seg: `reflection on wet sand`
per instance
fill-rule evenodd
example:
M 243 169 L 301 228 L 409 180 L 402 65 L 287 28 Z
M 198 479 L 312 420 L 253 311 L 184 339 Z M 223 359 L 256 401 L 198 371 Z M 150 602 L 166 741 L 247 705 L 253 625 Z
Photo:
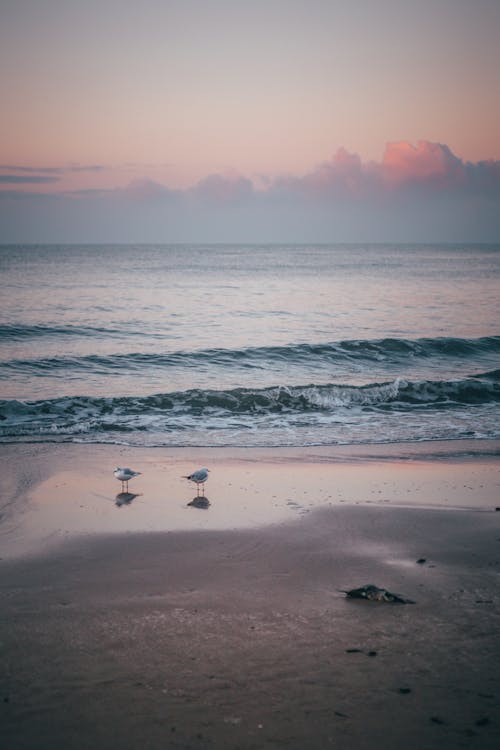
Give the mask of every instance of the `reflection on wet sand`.
M 116 495 L 115 501 L 116 507 L 121 507 L 125 505 L 130 505 L 135 498 L 139 496 L 137 493 L 125 492 L 121 492 Z
M 190 506 L 203 509 L 208 509 L 210 502 L 207 497 L 201 495 L 197 495 L 199 496 L 194 497 L 192 501 L 188 502 L 187 505 Z
M 115 446 L 58 445 L 39 453 L 31 446 L 21 453 L 18 446 L 2 446 L 4 465 L 13 476 L 20 476 L 30 466 L 29 491 L 9 506 L 8 518 L 2 522 L 2 557 L 16 557 L 48 547 L 74 536 L 156 531 L 246 529 L 304 519 L 315 508 L 343 504 L 425 506 L 445 508 L 468 508 L 493 512 L 498 503 L 498 460 L 493 456 L 446 457 L 456 446 L 442 444 L 445 458 L 441 459 L 433 444 L 434 460 L 417 451 L 429 451 L 429 447 L 415 448 L 402 447 L 403 457 L 398 459 L 395 446 L 371 448 L 369 454 L 353 455 L 353 448 L 311 449 L 310 453 L 294 450 L 211 452 L 213 498 L 210 502 L 204 493 L 194 498 L 180 475 L 188 473 L 197 454 L 191 451 L 188 460 L 182 451 L 122 449 L 121 462 L 139 461 L 143 472 L 140 493 L 125 492 L 117 494 L 116 480 L 108 472 L 116 452 Z M 210 513 L 194 513 L 193 509 L 210 509 Z M 127 505 L 128 511 L 117 511 Z M 460 450 L 470 450 L 465 444 Z

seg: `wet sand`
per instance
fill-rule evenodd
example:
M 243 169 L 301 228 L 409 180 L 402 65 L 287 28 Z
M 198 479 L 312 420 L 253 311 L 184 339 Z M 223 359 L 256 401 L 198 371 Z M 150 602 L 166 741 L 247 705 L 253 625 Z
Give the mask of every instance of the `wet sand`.
M 492 445 L 489 456 L 477 456 L 463 444 L 459 456 L 454 445 L 389 448 L 259 452 L 134 450 L 99 446 L 3 446 L 0 588 L 2 597 L 0 695 L 0 727 L 7 748 L 187 748 L 398 749 L 497 748 L 500 741 L 500 560 L 499 463 Z M 348 600 L 341 590 L 372 582 L 415 600 L 410 606 Z M 179 475 L 204 464 L 213 469 L 205 492 L 211 503 L 207 511 L 186 507 L 194 494 Z M 129 486 L 138 494 L 128 505 L 115 505 L 120 486 L 109 473 L 117 462 L 145 472 Z

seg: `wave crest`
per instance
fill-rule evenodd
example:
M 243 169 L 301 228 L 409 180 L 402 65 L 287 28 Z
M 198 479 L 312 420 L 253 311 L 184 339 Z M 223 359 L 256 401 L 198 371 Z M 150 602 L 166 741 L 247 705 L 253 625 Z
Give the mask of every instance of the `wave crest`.
M 500 402 L 500 378 L 489 371 L 485 376 L 452 381 L 433 381 L 411 382 L 400 379 L 384 383 L 374 383 L 362 386 L 335 385 L 281 386 L 261 389 L 241 388 L 226 390 L 189 390 L 138 397 L 70 397 L 30 402 L 0 401 L 0 437 L 5 438 L 21 435 L 100 433 L 104 431 L 123 432 L 138 431 L 182 431 L 196 425 L 198 429 L 215 424 L 222 430 L 247 421 L 250 427 L 258 417 L 261 425 L 278 415 L 283 417 L 283 424 L 292 424 L 313 414 L 320 415 L 322 419 L 335 418 L 340 414 L 357 414 L 361 412 L 411 412 L 415 410 L 441 410 L 496 403 Z
M 388 338 L 370 341 L 362 340 L 352 340 L 323 344 L 300 344 L 284 346 L 252 347 L 241 349 L 209 349 L 190 351 L 177 351 L 162 353 L 139 352 L 117 353 L 101 355 L 39 357 L 31 359 L 11 359 L 0 362 L 0 370 L 28 373 L 35 376 L 48 374 L 64 376 L 65 372 L 115 372 L 125 369 L 132 371 L 151 367 L 165 369 L 173 367 L 198 367 L 202 365 L 267 369 L 274 365 L 343 366 L 370 366 L 376 361 L 394 369 L 414 360 L 430 360 L 466 359 L 494 357 L 500 353 L 500 335 L 475 339 L 449 338 L 420 339 L 414 340 Z M 30 326 L 23 328 L 3 325 L 0 329 L 0 338 L 8 332 L 8 338 L 21 338 L 32 335 L 48 335 L 56 330 L 79 335 L 95 335 L 95 329 L 58 329 Z

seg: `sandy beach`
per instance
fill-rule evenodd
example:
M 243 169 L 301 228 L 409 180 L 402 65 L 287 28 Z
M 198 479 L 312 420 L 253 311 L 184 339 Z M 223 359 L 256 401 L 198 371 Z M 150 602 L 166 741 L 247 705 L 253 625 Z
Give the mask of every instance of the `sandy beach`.
M 168 450 L 76 445 L 3 445 L 0 585 L 2 595 L 0 697 L 2 735 L 7 748 L 193 748 L 385 749 L 497 748 L 500 741 L 500 597 L 500 511 L 498 443 L 460 443 L 287 450 Z M 349 600 L 342 591 L 371 582 L 415 601 L 402 605 Z M 212 469 L 205 493 L 211 505 L 205 510 L 187 506 L 197 492 L 180 475 L 205 464 Z M 130 497 L 119 503 L 120 486 L 111 473 L 117 463 L 144 472 L 130 483 Z

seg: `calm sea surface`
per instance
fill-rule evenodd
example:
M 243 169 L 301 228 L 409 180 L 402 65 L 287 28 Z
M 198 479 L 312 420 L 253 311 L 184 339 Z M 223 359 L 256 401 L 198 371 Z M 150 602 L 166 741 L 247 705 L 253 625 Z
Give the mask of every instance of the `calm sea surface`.
M 66 441 L 179 446 L 292 446 L 500 437 L 500 246 L 340 246 L 129 246 L 0 246 L 0 441 Z

